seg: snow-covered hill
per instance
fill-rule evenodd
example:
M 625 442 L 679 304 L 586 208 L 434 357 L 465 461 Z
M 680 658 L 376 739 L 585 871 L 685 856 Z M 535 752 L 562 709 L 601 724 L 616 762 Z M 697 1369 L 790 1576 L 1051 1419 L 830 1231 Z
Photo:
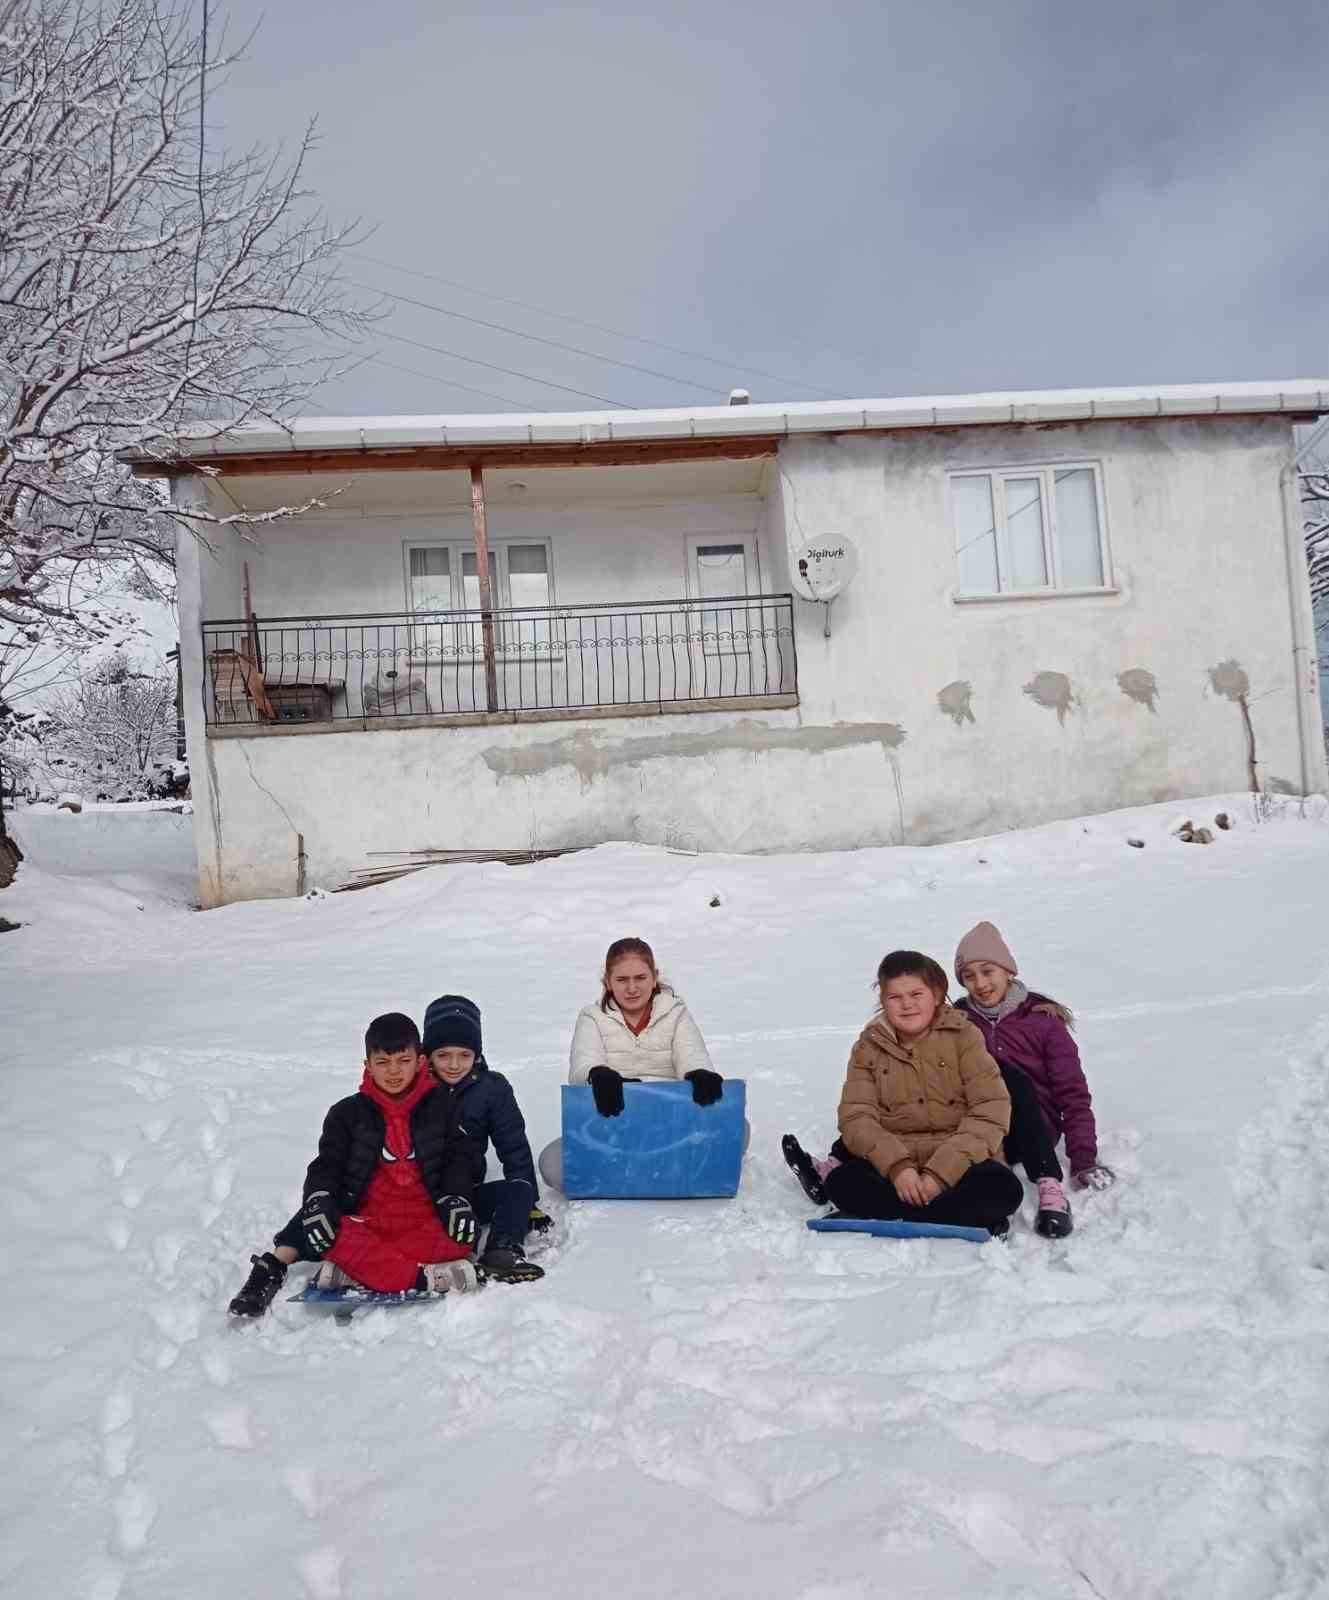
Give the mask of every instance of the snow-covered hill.
M 698 857 L 617 845 L 528 867 L 440 867 L 361 894 L 190 911 L 188 818 L 160 813 L 19 816 L 28 861 L 0 912 L 26 926 L 0 937 L 6 1219 L 0 1592 L 27 1600 L 359 1600 L 506 1596 L 830 1600 L 923 1596 L 1306 1598 L 1329 1593 L 1329 1495 L 1323 1470 L 1329 1386 L 1329 952 L 1324 943 L 1329 827 L 1318 801 L 1257 822 L 1248 796 L 1074 821 L 969 844 L 809 857 Z M 367 1019 L 460 989 L 484 1007 L 488 1057 L 513 1078 L 537 1146 L 554 1135 L 570 1030 L 610 938 L 643 934 L 702 1024 L 720 1071 L 747 1078 L 754 1141 L 735 1202 L 561 1204 L 545 1282 L 363 1319 L 344 1331 L 281 1301 L 262 1326 L 229 1330 L 223 1308 L 268 1235 L 293 1207 L 325 1106 L 355 1086 Z M 958 934 L 981 916 L 998 922 L 1031 981 L 1073 1007 L 1116 1191 L 1076 1202 L 1076 1233 L 1053 1248 L 1019 1220 L 1009 1246 L 815 1237 L 777 1144 L 786 1129 L 825 1147 L 849 1044 L 869 1011 L 875 962 L 898 944 L 950 959 Z M 1226 805 L 1236 826 L 1203 848 L 1168 837 L 1183 814 L 1204 822 Z

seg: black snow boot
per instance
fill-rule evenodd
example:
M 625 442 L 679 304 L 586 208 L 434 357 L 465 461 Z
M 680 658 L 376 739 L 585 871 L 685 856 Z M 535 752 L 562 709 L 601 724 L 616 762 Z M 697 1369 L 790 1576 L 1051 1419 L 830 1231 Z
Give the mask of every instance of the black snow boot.
M 237 1318 L 257 1318 L 263 1315 L 284 1283 L 288 1268 L 270 1252 L 250 1257 L 253 1267 L 243 1287 L 230 1303 L 228 1310 L 230 1315 Z
M 545 1275 L 542 1268 L 526 1259 L 522 1246 L 516 1241 L 502 1237 L 490 1238 L 480 1263 L 487 1275 L 494 1280 L 505 1283 L 529 1282 L 538 1280 Z
M 529 1231 L 540 1236 L 546 1234 L 554 1228 L 554 1219 L 537 1205 L 531 1209 L 529 1220 Z
M 810 1156 L 803 1148 L 794 1135 L 787 1134 L 782 1138 L 781 1145 L 785 1161 L 794 1173 L 808 1198 L 814 1205 L 821 1206 L 828 1203 L 828 1197 L 823 1183 Z

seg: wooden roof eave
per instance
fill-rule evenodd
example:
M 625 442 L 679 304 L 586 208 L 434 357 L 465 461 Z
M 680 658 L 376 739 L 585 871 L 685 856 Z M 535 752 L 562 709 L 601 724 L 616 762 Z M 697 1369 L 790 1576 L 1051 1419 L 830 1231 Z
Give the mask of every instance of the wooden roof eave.
M 745 437 L 601 442 L 592 444 L 436 445 L 319 449 L 305 448 L 247 453 L 237 450 L 166 460 L 135 460 L 129 465 L 137 478 L 173 478 L 205 473 L 226 478 L 301 474 L 348 475 L 368 472 L 469 470 L 473 468 L 551 468 L 648 465 L 713 460 L 745 460 L 776 454 L 779 435 L 758 435 Z

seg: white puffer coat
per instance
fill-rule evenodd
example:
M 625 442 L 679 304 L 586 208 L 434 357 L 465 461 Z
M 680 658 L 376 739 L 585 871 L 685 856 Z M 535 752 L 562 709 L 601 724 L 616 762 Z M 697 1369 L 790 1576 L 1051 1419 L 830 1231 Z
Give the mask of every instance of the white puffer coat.
M 681 1080 L 687 1072 L 698 1069 L 714 1070 L 703 1039 L 683 1000 L 667 987 L 654 997 L 650 1022 L 640 1035 L 633 1035 L 612 999 L 604 1010 L 598 1004 L 585 1007 L 578 1015 L 571 1045 L 569 1083 L 586 1083 L 590 1071 L 597 1066 L 609 1066 L 623 1077 L 647 1080 Z

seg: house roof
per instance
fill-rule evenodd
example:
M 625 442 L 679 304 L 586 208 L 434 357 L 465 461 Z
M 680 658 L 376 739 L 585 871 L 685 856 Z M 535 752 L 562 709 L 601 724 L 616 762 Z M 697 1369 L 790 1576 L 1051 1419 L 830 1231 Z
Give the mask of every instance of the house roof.
M 423 447 L 457 449 L 536 445 L 578 447 L 688 440 L 765 439 L 820 433 L 1108 419 L 1142 419 L 1283 413 L 1304 418 L 1329 412 L 1329 378 L 1305 380 L 1022 391 L 856 400 L 566 412 L 310 417 L 295 419 L 286 428 L 268 424 L 242 427 L 222 436 L 210 436 L 205 424 L 179 453 L 132 453 L 126 457 L 141 471 L 149 464 L 187 469 L 195 463 L 219 464 L 227 457 L 289 456 L 317 452 L 419 450 Z

